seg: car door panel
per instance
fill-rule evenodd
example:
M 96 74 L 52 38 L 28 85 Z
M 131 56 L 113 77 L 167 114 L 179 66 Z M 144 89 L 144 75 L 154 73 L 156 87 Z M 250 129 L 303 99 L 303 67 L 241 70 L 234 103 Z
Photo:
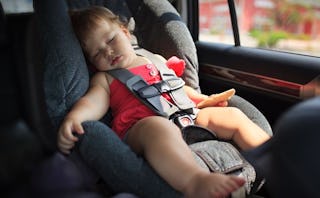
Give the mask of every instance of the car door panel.
M 238 94 L 251 102 L 263 112 L 272 124 L 285 111 L 291 106 L 300 101 L 320 94 L 319 81 L 320 83 L 320 69 L 319 58 L 263 49 L 245 47 L 197 41 L 196 45 L 198 53 L 199 65 L 199 74 L 202 91 L 208 94 L 232 87 L 236 88 Z

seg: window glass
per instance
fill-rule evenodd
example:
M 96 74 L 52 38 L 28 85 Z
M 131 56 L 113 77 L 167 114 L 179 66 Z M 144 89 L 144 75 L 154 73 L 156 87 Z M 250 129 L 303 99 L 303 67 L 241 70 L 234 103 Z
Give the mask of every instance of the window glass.
M 242 46 L 264 48 L 283 51 L 303 54 L 316 56 L 320 56 L 320 0 L 306 0 L 302 1 L 298 0 L 235 0 L 240 36 L 240 41 Z M 207 41 L 229 43 L 233 40 L 232 30 L 230 20 L 230 16 L 228 12 L 218 11 L 216 10 L 228 10 L 223 8 L 223 6 L 228 6 L 227 0 L 199 0 L 199 22 L 200 26 L 199 39 Z
M 19 13 L 32 12 L 33 10 L 33 1 L 31 0 L 0 0 L 1 3 L 5 12 L 8 13 Z
M 231 25 L 230 14 L 228 5 L 227 0 L 199 0 L 199 40 L 205 41 L 220 42 L 230 44 L 234 44 L 233 34 Z

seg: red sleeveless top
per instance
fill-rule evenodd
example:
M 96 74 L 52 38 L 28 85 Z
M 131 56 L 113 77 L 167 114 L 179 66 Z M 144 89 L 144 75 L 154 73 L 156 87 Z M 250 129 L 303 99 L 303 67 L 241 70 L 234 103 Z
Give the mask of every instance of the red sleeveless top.
M 144 104 L 129 91 L 126 86 L 116 79 L 114 79 L 110 85 L 110 107 L 112 111 L 113 120 L 112 123 L 112 128 L 122 140 L 128 129 L 132 127 L 136 122 L 148 116 L 152 116 L 157 115 L 151 109 Z M 161 81 L 161 78 L 159 72 L 156 67 L 152 64 L 146 64 L 129 69 L 134 75 L 139 75 L 149 84 L 153 84 Z M 166 64 L 169 68 L 173 69 L 178 76 L 179 76 L 183 73 L 185 62 L 177 57 L 173 57 L 168 60 Z M 172 100 L 168 94 L 162 94 L 167 100 L 172 101 Z
M 123 136 L 124 137 L 128 129 L 132 127 L 135 123 L 145 117 L 150 116 L 157 115 L 145 105 L 128 90 L 126 86 L 116 79 L 114 79 L 110 85 L 110 106 L 112 111 L 113 119 L 112 124 L 112 128 L 122 140 Z M 133 74 L 140 75 L 148 84 L 152 84 L 160 81 L 161 79 L 158 71 L 155 66 L 151 64 L 147 64 L 130 69 Z

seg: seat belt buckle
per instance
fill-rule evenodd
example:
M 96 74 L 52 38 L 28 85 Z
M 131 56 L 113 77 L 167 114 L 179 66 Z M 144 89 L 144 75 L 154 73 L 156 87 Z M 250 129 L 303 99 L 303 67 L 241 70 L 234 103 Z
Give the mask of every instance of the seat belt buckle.
M 175 124 L 180 128 L 183 128 L 190 125 L 194 125 L 194 123 L 193 119 L 190 115 L 186 114 L 187 115 L 182 115 L 175 117 L 172 119 Z

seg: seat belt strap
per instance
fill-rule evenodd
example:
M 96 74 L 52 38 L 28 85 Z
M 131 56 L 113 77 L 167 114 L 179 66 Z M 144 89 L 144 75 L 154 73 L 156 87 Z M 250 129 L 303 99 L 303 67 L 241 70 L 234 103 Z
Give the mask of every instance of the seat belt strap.
M 184 86 L 184 82 L 181 78 L 177 77 L 174 71 L 168 68 L 166 64 L 157 56 L 151 52 L 142 48 L 136 47 L 134 47 L 136 54 L 143 56 L 147 58 L 152 61 L 152 62 L 157 68 L 163 81 L 167 82 L 167 84 L 170 84 L 170 87 L 175 87 L 175 85 L 181 83 L 182 81 Z M 181 87 L 168 92 L 177 107 L 181 110 L 189 110 L 191 111 L 195 106 L 194 102 L 188 97 L 183 89 L 182 85 Z M 191 113 L 193 112 L 188 112 Z
M 128 70 L 126 69 L 118 68 L 120 69 L 115 69 L 107 71 L 108 73 L 121 82 L 138 98 L 146 105 L 150 108 L 157 114 L 168 118 L 173 114 L 179 110 L 176 106 L 165 99 L 161 94 L 157 88 L 148 84 L 143 78 L 138 75 L 135 75 Z

